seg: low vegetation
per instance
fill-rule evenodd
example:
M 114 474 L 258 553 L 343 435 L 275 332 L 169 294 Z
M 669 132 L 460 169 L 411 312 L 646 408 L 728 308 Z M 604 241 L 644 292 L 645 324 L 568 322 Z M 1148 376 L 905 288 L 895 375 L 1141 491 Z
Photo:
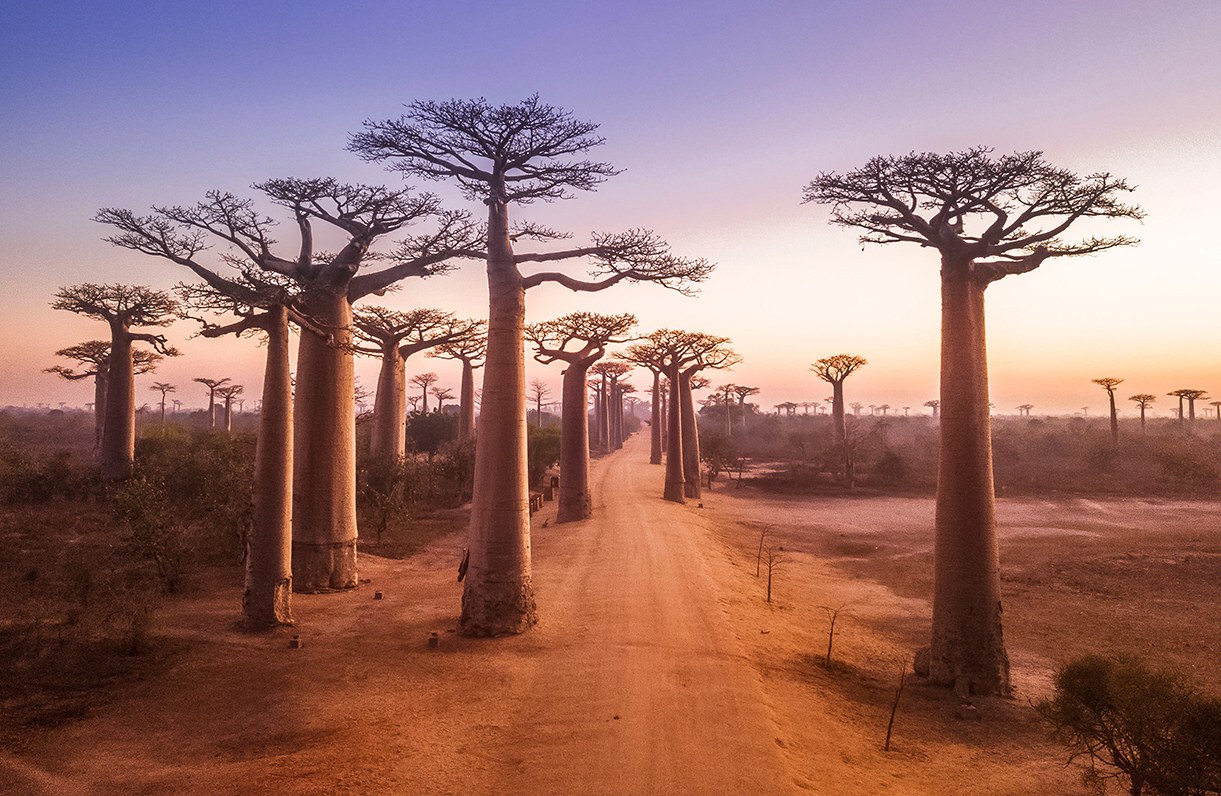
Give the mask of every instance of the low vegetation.
M 1070 759 L 1084 762 L 1083 781 L 1098 794 L 1105 794 L 1108 780 L 1122 780 L 1131 796 L 1190 796 L 1221 793 L 1221 702 L 1198 693 L 1173 674 L 1152 669 L 1145 662 L 1133 657 L 1106 657 L 1090 655 L 1066 664 L 1056 675 L 1054 696 L 1036 705 L 1036 710 L 1051 724 L 1057 737 L 1071 749 Z
M 1119 444 L 1113 444 L 1106 418 L 1060 417 L 1034 418 L 994 416 L 992 442 L 997 495 L 1006 496 L 1081 494 L 1123 496 L 1221 498 L 1221 423 L 1200 420 L 1191 434 L 1174 419 L 1150 420 L 1143 435 L 1136 420 L 1122 422 Z M 770 491 L 796 493 L 842 492 L 845 487 L 842 452 L 835 442 L 831 418 L 826 415 L 798 414 L 790 416 L 757 413 L 748 404 L 744 432 L 735 407 L 734 435 L 727 440 L 716 430 L 724 428 L 723 407 L 706 408 L 702 414 L 701 452 L 709 469 L 720 473 L 738 456 L 747 457 L 750 481 Z M 937 420 L 928 416 L 863 416 L 855 419 L 849 414 L 847 438 L 853 448 L 854 488 L 868 494 L 879 491 L 932 495 L 936 487 L 938 440 Z

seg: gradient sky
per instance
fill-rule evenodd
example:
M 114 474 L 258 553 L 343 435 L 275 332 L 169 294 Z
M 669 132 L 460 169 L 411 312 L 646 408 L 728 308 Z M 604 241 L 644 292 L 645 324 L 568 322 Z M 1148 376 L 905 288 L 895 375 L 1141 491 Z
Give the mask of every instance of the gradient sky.
M 677 252 L 719 263 L 699 298 L 689 299 L 652 285 L 620 286 L 593 296 L 546 285 L 529 293 L 529 321 L 580 309 L 637 313 L 643 333 L 665 325 L 728 336 L 745 362 L 716 380 L 759 386 L 761 406 L 823 399 L 831 393 L 807 368 L 820 357 L 847 351 L 870 360 L 847 384 L 848 400 L 916 409 L 937 394 L 939 302 L 937 255 L 913 246 L 860 247 L 854 233 L 827 224 L 828 209 L 800 204 L 802 187 L 820 172 L 849 171 L 876 155 L 989 146 L 1000 152 L 1037 149 L 1055 166 L 1126 177 L 1149 218 L 1111 223 L 1100 232 L 1138 236 L 1142 245 L 1086 258 L 1054 260 L 1031 274 L 1008 278 L 988 289 L 991 391 L 999 413 L 1030 402 L 1038 413 L 1104 412 L 1105 394 L 1090 378 L 1122 377 L 1121 395 L 1198 387 L 1221 397 L 1217 320 L 1221 281 L 1215 189 L 1221 182 L 1221 4 L 1214 2 L 751 2 L 367 2 L 348 7 L 322 2 L 72 3 L 17 1 L 0 11 L 0 406 L 90 402 L 91 388 L 43 373 L 59 348 L 107 335 L 104 325 L 48 308 L 57 287 L 85 282 L 141 283 L 169 289 L 187 273 L 169 263 L 111 247 L 92 217 L 99 208 L 191 204 L 213 188 L 253 196 L 249 185 L 271 177 L 321 176 L 398 186 L 402 180 L 345 152 L 346 137 L 366 120 L 396 117 L 410 100 L 484 97 L 499 104 L 533 95 L 598 124 L 607 144 L 590 155 L 625 170 L 591 195 L 526 208 L 524 217 L 576 234 L 647 226 L 667 238 Z M 155 403 L 152 380 L 173 382 L 185 408 L 206 405 L 206 391 L 192 377 L 230 377 L 257 398 L 263 355 L 254 342 L 192 339 L 185 323 L 168 332 L 185 355 L 137 381 L 137 397 Z M 409 283 L 382 302 L 393 307 L 434 306 L 476 317 L 487 313 L 482 266 L 469 263 L 451 277 Z M 456 364 L 417 357 L 408 372 L 438 371 L 442 386 L 458 387 Z M 559 386 L 559 366 L 535 366 L 529 374 Z M 372 389 L 377 366 L 362 359 L 357 374 Z M 444 184 L 428 183 L 454 207 L 464 202 Z

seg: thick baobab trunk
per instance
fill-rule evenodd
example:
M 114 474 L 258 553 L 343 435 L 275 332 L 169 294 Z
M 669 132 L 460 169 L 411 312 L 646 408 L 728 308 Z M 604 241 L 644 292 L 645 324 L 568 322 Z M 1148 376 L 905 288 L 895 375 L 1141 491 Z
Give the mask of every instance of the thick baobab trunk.
M 135 435 L 134 412 L 135 407 L 132 339 L 125 328 L 112 328 L 112 338 L 108 366 L 104 421 L 100 454 L 100 466 L 102 478 L 106 480 L 123 480 L 131 475 L 134 463 L 134 443 Z
M 231 434 L 232 418 L 232 404 L 230 399 L 226 399 L 224 406 L 224 430 L 226 434 Z
M 970 262 L 942 260 L 942 331 L 940 451 L 936 508 L 935 571 L 930 677 L 934 683 L 954 686 L 962 692 L 1003 695 L 1010 692 L 1009 665 L 1003 641 L 998 550 L 990 434 L 984 312 L 984 284 L 973 278 Z
M 682 428 L 682 457 L 685 483 L 684 490 L 685 497 L 699 499 L 702 495 L 702 487 L 700 479 L 700 467 L 698 430 L 690 381 L 695 371 L 686 371 L 679 375 L 681 420 Z
M 660 376 L 660 372 L 655 370 L 653 374 L 653 381 L 651 397 L 650 424 L 650 435 L 651 439 L 650 450 L 650 464 L 662 464 L 662 426 Z
M 469 565 L 465 576 L 460 629 L 466 635 L 489 636 L 522 632 L 538 622 L 532 581 L 528 500 L 526 425 L 526 388 L 524 350 L 525 293 L 513 256 L 508 234 L 507 208 L 503 202 L 489 203 L 488 261 L 489 310 L 487 347 L 476 458 L 469 538 Z
M 381 363 L 375 396 L 374 421 L 371 449 L 374 457 L 392 459 L 404 456 L 406 448 L 406 388 L 405 361 L 399 352 L 396 344 L 383 348 Z
M 474 369 L 472 364 L 468 359 L 463 359 L 460 392 L 460 403 L 458 437 L 460 443 L 475 437 L 474 389 Z
M 601 384 L 599 391 L 598 410 L 596 416 L 598 427 L 598 447 L 601 453 L 608 454 L 612 451 L 611 443 L 609 414 L 610 410 L 610 387 L 606 374 L 601 374 Z
M 676 368 L 672 368 L 669 374 L 669 394 L 667 410 L 667 438 L 665 487 L 663 496 L 665 500 L 685 504 L 685 483 L 683 457 L 683 441 L 679 376 Z
M 587 394 L 587 366 L 571 361 L 564 373 L 562 384 L 562 423 L 559 492 L 557 510 L 557 523 L 585 520 L 592 515 L 592 503 L 589 486 L 589 440 Z
M 830 382 L 833 389 L 832 406 L 832 418 L 835 444 L 842 446 L 846 440 L 846 425 L 843 389 L 843 380 Z
M 95 396 L 94 403 L 95 425 L 95 447 L 100 451 L 104 431 L 106 411 L 107 381 L 109 362 L 104 369 L 99 368 L 98 372 L 94 374 L 94 388 Z
M 247 545 L 245 588 L 242 603 L 242 624 L 246 629 L 259 630 L 293 623 L 291 611 L 292 577 L 292 479 L 293 429 L 292 390 L 289 363 L 289 334 L 287 312 L 283 306 L 272 309 L 267 328 L 268 342 L 259 429 L 256 449 L 252 523 Z
M 1117 445 L 1119 440 L 1119 436 L 1117 416 L 1117 410 L 1113 391 L 1108 390 L 1110 409 L 1110 427 L 1112 442 L 1113 445 Z
M 299 347 L 294 426 L 293 537 L 292 574 L 294 590 L 305 592 L 354 588 L 357 584 L 357 528 L 355 502 L 355 415 L 353 363 L 351 349 L 351 307 L 345 295 L 326 293 L 311 304 L 310 315 L 333 333 L 333 345 L 313 334 L 301 334 Z

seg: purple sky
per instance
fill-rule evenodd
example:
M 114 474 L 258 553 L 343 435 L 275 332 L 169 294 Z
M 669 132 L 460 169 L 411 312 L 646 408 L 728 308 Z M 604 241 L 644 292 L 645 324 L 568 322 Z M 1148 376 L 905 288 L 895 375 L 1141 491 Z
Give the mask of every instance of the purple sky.
M 401 184 L 398 177 L 357 161 L 343 146 L 364 119 L 396 117 L 409 100 L 484 97 L 510 103 L 532 94 L 599 124 L 608 143 L 593 155 L 626 170 L 594 193 L 564 203 L 530 206 L 527 218 L 575 233 L 648 226 L 669 239 L 679 253 L 715 260 L 720 268 L 695 300 L 647 284 L 578 297 L 553 287 L 531 291 L 531 321 L 578 309 L 637 313 L 643 332 L 669 325 L 729 336 L 746 361 L 722 380 L 763 387 L 760 404 L 820 400 L 829 393 L 806 369 L 816 358 L 848 351 L 871 361 L 850 383 L 850 401 L 917 407 L 936 395 L 939 310 L 936 257 L 912 246 L 861 249 L 852 233 L 826 224 L 826 209 L 800 205 L 801 187 L 819 172 L 854 169 L 874 155 L 991 146 L 1001 152 L 1040 148 L 1051 163 L 1085 173 L 1112 171 L 1140 187 L 1132 199 L 1149 211 L 1146 223 L 1111 225 L 1143 240 L 1138 248 L 1054 263 L 989 289 L 989 338 L 993 399 L 1000 411 L 1033 402 L 1036 413 L 1101 412 L 1106 394 L 1088 380 L 1105 374 L 1125 378 L 1122 394 L 1194 387 L 1221 393 L 1215 325 L 1221 282 L 1212 189 L 1221 182 L 1221 6 L 1213 2 L 865 3 L 455 3 L 199 3 L 8 3 L 0 13 L 0 250 L 0 405 L 90 401 L 90 390 L 43 373 L 58 348 L 106 335 L 102 326 L 47 307 L 57 287 L 84 282 L 142 283 L 168 288 L 186 275 L 171 265 L 109 246 L 91 216 L 100 208 L 192 203 L 214 188 L 250 196 L 249 184 L 272 177 L 332 175 L 342 180 Z M 155 380 L 174 382 L 185 407 L 207 403 L 192 377 L 230 377 L 258 395 L 261 353 L 252 341 L 192 341 L 186 324 L 169 332 L 185 355 L 137 382 L 139 395 Z M 474 317 L 486 311 L 482 272 L 475 263 L 446 278 L 409 284 L 383 302 L 394 307 L 436 306 Z M 458 387 L 453 363 L 418 358 L 408 371 L 437 370 L 444 386 Z M 371 389 L 377 368 L 363 361 L 358 372 Z M 558 366 L 531 372 L 559 386 Z M 452 206 L 463 205 L 457 193 L 430 183 Z

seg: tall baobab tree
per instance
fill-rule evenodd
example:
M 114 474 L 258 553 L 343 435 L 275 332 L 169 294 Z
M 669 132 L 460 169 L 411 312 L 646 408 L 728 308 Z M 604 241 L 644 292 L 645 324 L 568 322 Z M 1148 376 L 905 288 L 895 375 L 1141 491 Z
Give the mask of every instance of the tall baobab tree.
M 733 395 L 737 385 L 728 383 L 720 385 L 716 388 L 716 394 L 720 395 L 725 411 L 725 435 L 727 440 L 732 434 L 731 395 Z
M 665 399 L 668 389 L 664 375 L 667 371 L 665 357 L 660 350 L 649 346 L 642 345 L 633 347 L 637 356 L 629 360 L 648 369 L 652 374 L 650 410 L 650 464 L 662 464 L 667 442 L 665 424 L 668 415 L 665 406 Z
M 268 278 L 247 264 L 235 278 L 224 277 L 197 259 L 206 249 L 198 235 L 182 228 L 164 217 L 140 219 L 124 211 L 102 211 L 98 218 L 121 228 L 120 234 L 108 240 L 115 245 L 159 257 L 189 268 L 205 284 L 180 286 L 179 291 L 188 307 L 237 316 L 238 320 L 223 327 L 201 318 L 204 337 L 263 332 L 267 335 L 266 362 L 255 458 L 251 526 L 247 536 L 246 577 L 242 601 L 242 625 L 253 630 L 292 623 L 291 608 L 292 580 L 291 535 L 293 459 L 292 381 L 289 368 L 290 318 L 307 329 L 311 325 L 292 307 L 293 301 L 287 280 Z
M 1117 445 L 1119 437 L 1117 412 L 1114 389 L 1125 380 L 1111 377 L 1104 377 L 1102 378 L 1092 379 L 1092 382 L 1104 388 L 1108 394 L 1110 415 L 1110 427 L 1112 442 L 1113 445 Z
M 149 216 L 138 216 L 128 210 L 102 209 L 95 219 L 122 230 L 111 242 L 188 265 L 216 239 L 229 245 L 227 256 L 265 274 L 290 280 L 301 299 L 296 311 L 312 318 L 325 335 L 300 335 L 295 396 L 294 452 L 293 585 L 299 592 L 352 588 L 357 586 L 354 374 L 351 326 L 352 303 L 410 277 L 422 277 L 445 272 L 449 258 L 481 255 L 468 214 L 443 211 L 435 197 L 375 186 L 342 184 L 332 179 L 273 179 L 253 186 L 291 214 L 298 230 L 299 248 L 295 254 L 278 256 L 271 233 L 275 220 L 257 214 L 252 201 L 211 190 L 203 201 L 189 207 L 159 207 Z M 435 223 L 429 231 L 402 239 L 382 261 L 390 263 L 379 270 L 363 272 L 367 254 L 376 242 L 415 223 L 432 219 Z M 339 232 L 345 242 L 334 255 L 314 249 L 314 224 Z
M 455 396 L 451 388 L 433 387 L 431 391 L 433 395 L 438 400 L 437 413 L 443 413 L 444 402 L 453 398 Z
M 462 364 L 462 371 L 459 395 L 459 419 L 458 440 L 461 442 L 475 438 L 475 403 L 474 370 L 482 366 L 487 344 L 486 322 L 481 320 L 467 321 L 469 333 L 462 338 L 439 345 L 429 352 L 427 356 L 457 360 Z
M 596 363 L 590 367 L 589 372 L 596 375 L 601 381 L 599 392 L 600 399 L 595 416 L 600 449 L 606 454 L 622 447 L 622 432 L 621 423 L 617 422 L 621 405 L 619 400 L 620 381 L 635 368 L 635 363 L 619 360 L 602 361 Z
M 376 306 L 367 306 L 354 310 L 353 319 L 357 351 L 378 355 L 381 361 L 374 401 L 374 419 L 371 449 L 375 455 L 391 459 L 404 456 L 406 449 L 406 361 L 413 355 L 436 346 L 461 340 L 472 332 L 475 323 L 457 319 L 453 314 L 435 309 L 418 309 L 402 312 Z M 423 386 L 425 392 L 432 381 Z
M 647 336 L 644 341 L 628 347 L 619 358 L 632 363 L 659 367 L 669 380 L 669 392 L 667 416 L 666 474 L 664 499 L 682 503 L 688 498 L 700 496 L 698 439 L 692 391 L 710 385 L 706 379 L 696 380 L 696 374 L 706 369 L 727 369 L 741 361 L 739 356 L 726 346 L 728 338 L 699 333 L 662 329 Z
M 1024 404 L 1016 407 L 1019 412 L 1019 416 L 1024 416 L 1029 417 L 1031 409 L 1035 406 L 1032 404 Z
M 1221 401 L 1212 401 L 1208 404 L 1214 406 L 1217 416 L 1218 421 L 1221 421 Z
M 535 359 L 544 364 L 560 361 L 566 364 L 562 380 L 560 481 L 556 523 L 584 520 L 592 515 L 592 504 L 589 482 L 589 438 L 586 377 L 589 369 L 604 356 L 608 345 L 625 342 L 637 321 L 632 314 L 606 315 L 584 312 L 578 312 L 527 327 L 526 336 L 536 348 Z
M 428 391 L 432 384 L 436 383 L 439 379 L 438 373 L 433 372 L 427 372 L 414 375 L 409 380 L 411 384 L 420 388 L 421 392 L 421 412 L 426 414 L 428 411 Z
M 596 234 L 590 247 L 525 254 L 514 249 L 524 240 L 556 240 L 561 234 L 534 224 L 512 224 L 509 206 L 568 198 L 573 191 L 591 190 L 616 172 L 609 164 L 572 159 L 603 143 L 594 124 L 574 119 L 567 111 L 541 103 L 535 95 L 516 105 L 493 106 L 484 99 L 411 103 L 400 119 L 365 123 L 365 130 L 351 137 L 349 148 L 368 161 L 386 162 L 402 175 L 456 181 L 468 199 L 485 203 L 487 210 L 486 244 L 489 296 L 488 341 L 480 425 L 477 440 L 468 568 L 464 584 L 461 630 L 472 636 L 522 632 L 537 621 L 530 561 L 528 495 L 526 471 L 524 327 L 526 290 L 545 283 L 555 283 L 572 290 L 597 292 L 623 280 L 652 281 L 684 291 L 686 282 L 703 280 L 712 268 L 706 261 L 672 256 L 666 243 L 650 232 L 639 230 L 618 234 Z M 532 262 L 555 262 L 586 257 L 596 262 L 593 280 L 578 280 L 566 274 L 545 271 L 524 275 L 519 266 Z
M 1145 433 L 1146 423 L 1146 410 L 1149 405 L 1156 401 L 1156 395 L 1145 393 L 1134 394 L 1127 399 L 1134 402 L 1138 405 L 1140 412 L 1141 430 L 1142 434 Z
M 535 404 L 536 410 L 536 427 L 541 430 L 543 426 L 543 403 L 551 396 L 551 389 L 547 383 L 541 379 L 536 378 L 531 380 L 530 385 L 530 396 Z
M 820 379 L 829 383 L 833 387 L 832 412 L 835 444 L 843 446 L 845 438 L 845 408 L 843 390 L 843 382 L 855 371 L 867 364 L 867 360 L 862 357 L 846 354 L 839 354 L 821 359 L 812 364 L 810 368 Z M 852 404 L 858 415 L 859 415 L 859 404 Z
M 243 385 L 229 384 L 216 389 L 216 394 L 220 396 L 223 400 L 223 427 L 226 434 L 232 433 L 232 406 L 235 400 L 244 390 Z
M 940 400 L 929 400 L 924 403 L 924 406 L 930 407 L 934 418 L 939 416 Z
M 1180 398 L 1179 409 L 1179 413 L 1180 423 L 1183 419 L 1183 401 L 1187 400 L 1187 422 L 1189 431 L 1194 431 L 1195 425 L 1195 416 L 1194 405 L 1196 400 L 1206 399 L 1208 397 L 1205 390 L 1193 389 L 1179 389 L 1168 394 Z
M 100 453 L 101 474 L 105 480 L 123 480 L 131 474 L 134 462 L 135 418 L 135 395 L 134 391 L 135 359 L 132 343 L 139 341 L 146 343 L 163 356 L 178 356 L 178 351 L 169 345 L 164 335 L 132 331 L 136 328 L 154 328 L 167 326 L 176 320 L 177 303 L 168 293 L 143 286 L 87 283 L 59 289 L 51 307 L 105 321 L 110 329 L 111 337 L 107 366 L 105 412 Z
M 94 381 L 94 400 L 92 404 L 95 422 L 95 447 L 99 447 L 102 441 L 106 402 L 110 344 L 106 341 L 94 340 L 57 350 L 54 355 L 74 360 L 85 367 L 80 371 L 59 365 L 46 368 L 43 372 L 54 373 L 70 381 L 92 377 Z M 164 357 L 157 352 L 133 348 L 133 375 L 140 375 L 154 371 L 157 365 Z
M 1050 258 L 1086 255 L 1137 243 L 1128 236 L 1092 237 L 1073 243 L 1062 236 L 1080 219 L 1142 219 L 1143 211 L 1120 200 L 1131 187 L 1105 172 L 1084 177 L 1049 165 L 1038 151 L 993 157 L 990 149 L 980 147 L 946 155 L 926 153 L 874 158 L 863 167 L 844 174 L 822 173 L 806 186 L 804 201 L 832 205 L 832 223 L 862 231 L 861 243 L 912 243 L 935 249 L 940 256 L 942 314 L 939 472 L 936 515 L 935 576 L 930 676 L 934 682 L 983 693 L 1010 693 L 1010 683 L 1001 622 L 999 559 L 996 536 L 984 317 L 984 289 L 1002 278 L 1035 270 Z
M 746 430 L 746 398 L 753 395 L 759 394 L 760 389 L 755 387 L 736 385 L 733 391 L 738 396 L 738 404 L 742 419 L 742 424 L 743 434 Z
M 230 378 L 216 379 L 200 377 L 192 380 L 201 384 L 208 388 L 209 394 L 208 410 L 209 428 L 215 430 L 217 426 L 216 413 L 216 396 L 219 389 L 230 382 Z
M 154 382 L 150 389 L 156 391 L 160 392 L 161 396 L 160 405 L 160 425 L 165 426 L 165 414 L 167 395 L 168 393 L 176 391 L 176 386 L 167 382 Z
M 692 361 L 690 350 L 693 334 L 678 330 L 660 329 L 647 336 L 644 341 L 631 345 L 620 355 L 623 360 L 646 366 L 665 376 L 665 390 L 663 400 L 665 404 L 665 417 L 666 429 L 664 437 L 665 475 L 663 498 L 671 502 L 685 503 L 685 484 L 683 446 L 682 439 L 683 431 L 679 375 L 683 366 Z

